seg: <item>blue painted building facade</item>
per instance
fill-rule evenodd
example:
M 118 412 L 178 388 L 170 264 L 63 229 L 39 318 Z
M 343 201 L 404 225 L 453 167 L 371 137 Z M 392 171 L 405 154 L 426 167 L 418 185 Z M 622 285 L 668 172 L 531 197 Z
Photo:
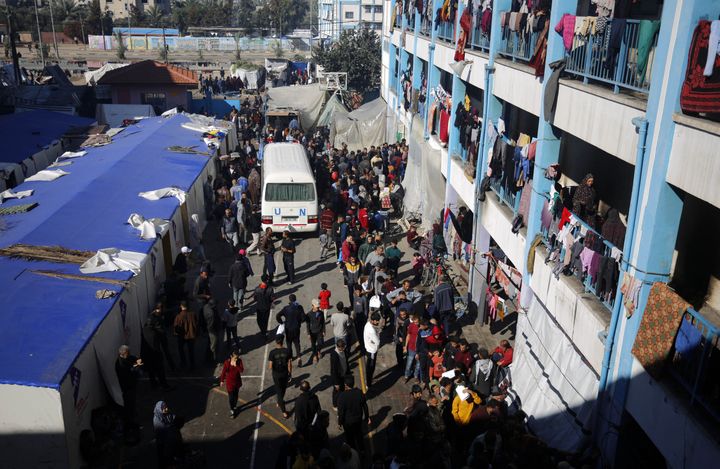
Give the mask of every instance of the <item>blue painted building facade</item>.
M 608 49 L 603 33 L 564 36 L 554 31 L 567 15 L 587 16 L 591 2 L 554 0 L 548 13 L 549 29 L 543 78 L 532 59 L 542 32 L 517 33 L 502 27 L 504 13 L 511 11 L 511 0 L 494 0 L 490 30 L 484 31 L 477 13 L 466 45 L 464 66 L 453 61 L 464 3 L 460 2 L 454 23 L 428 24 L 420 14 L 393 16 L 395 0 L 384 2 L 382 93 L 389 107 L 388 138 L 403 137 L 429 150 L 413 157 L 434 159 L 442 174 L 446 208 L 468 207 L 474 215 L 473 243 L 465 249 L 470 298 L 484 310 L 487 287 L 487 261 L 481 254 L 497 246 L 523 278 L 517 304 L 520 316 L 535 304 L 541 304 L 545 320 L 563 334 L 594 377 L 592 415 L 583 426 L 587 444 L 597 446 L 607 464 L 621 467 L 639 463 L 631 448 L 642 448 L 648 461 L 672 467 L 700 467 L 720 458 L 720 386 L 717 373 L 720 296 L 720 249 L 711 241 L 720 227 L 720 164 L 716 150 L 720 145 L 720 125 L 710 120 L 681 113 L 680 99 L 693 33 L 699 21 L 719 19 L 720 0 L 673 0 L 640 2 L 629 10 L 612 66 L 607 65 Z M 556 182 L 563 187 L 578 186 L 587 174 L 593 174 L 600 218 L 617 209 L 626 235 L 605 248 L 621 254 L 620 279 L 612 294 L 599 297 L 595 286 L 574 276 L 554 276 L 545 260 L 553 243 L 542 215 L 552 201 Z M 692 362 L 682 361 L 675 347 L 670 349 L 661 377 L 649 372 L 633 350 L 654 287 L 666 283 L 689 305 L 681 317 L 700 333 Z M 529 137 L 534 146 L 533 178 L 521 189 L 495 180 L 481 198 L 481 182 L 489 171 L 494 131 L 503 126 L 507 140 Z M 467 143 L 461 129 L 455 126 L 456 106 L 467 97 L 481 121 L 474 146 Z M 442 141 L 438 110 L 438 86 L 452 96 L 447 141 Z M 565 71 L 554 82 L 552 63 L 565 61 Z M 555 181 L 544 176 L 555 164 L 563 172 Z M 523 214 L 522 228 L 515 234 L 511 227 L 519 213 Z M 414 93 L 428 98 L 422 104 L 407 103 Z M 631 291 L 621 289 L 624 279 L 634 279 Z M 445 3 L 437 0 L 431 2 L 433 13 Z M 583 233 L 594 228 L 579 220 Z M 634 307 L 625 306 L 630 296 Z

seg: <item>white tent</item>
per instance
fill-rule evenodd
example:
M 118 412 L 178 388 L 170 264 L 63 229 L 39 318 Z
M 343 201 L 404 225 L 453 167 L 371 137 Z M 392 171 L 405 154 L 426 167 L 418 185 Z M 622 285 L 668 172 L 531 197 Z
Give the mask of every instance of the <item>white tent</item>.
M 293 110 L 299 113 L 300 123 L 303 129 L 308 130 L 314 128 L 323 109 L 323 102 L 325 98 L 326 91 L 321 88 L 319 84 L 304 85 L 273 88 L 267 91 L 267 110 L 272 111 Z
M 279 73 L 285 71 L 288 67 L 290 62 L 286 59 L 278 58 L 265 58 L 265 67 L 268 72 L 273 73 Z
M 120 127 L 125 119 L 134 119 L 139 118 L 152 117 L 156 115 L 152 106 L 148 104 L 98 104 L 96 108 L 96 118 L 99 124 L 106 124 L 113 128 Z
M 103 65 L 103 66 L 96 70 L 85 72 L 84 75 L 86 83 L 93 86 L 108 72 L 112 70 L 124 67 L 130 64 L 126 63 L 107 63 Z
M 373 145 L 378 146 L 386 141 L 386 102 L 381 97 L 369 102 L 348 114 L 336 113 L 331 128 L 331 140 L 334 146 L 338 146 L 343 142 L 347 144 L 349 150 L 356 150 Z
M 318 126 L 330 126 L 336 116 L 346 115 L 349 113 L 337 94 L 334 94 L 327 102 L 316 124 Z
M 266 70 L 262 67 L 252 70 L 250 69 L 236 68 L 234 64 L 231 67 L 231 76 L 239 78 L 245 82 L 248 90 L 257 90 L 265 85 Z

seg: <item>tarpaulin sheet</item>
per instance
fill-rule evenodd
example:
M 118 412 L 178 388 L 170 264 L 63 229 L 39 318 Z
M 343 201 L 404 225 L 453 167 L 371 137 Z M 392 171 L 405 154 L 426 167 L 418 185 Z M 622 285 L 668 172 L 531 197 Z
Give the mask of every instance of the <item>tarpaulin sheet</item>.
M 334 94 L 326 103 L 316 125 L 320 127 L 323 126 L 330 126 L 332 123 L 336 114 L 340 115 L 344 115 L 348 114 L 348 112 L 344 105 L 341 102 L 337 94 Z
M 411 213 L 421 217 L 422 221 L 421 226 L 424 230 L 430 229 L 444 207 L 445 193 L 445 181 L 442 175 L 440 165 L 441 160 L 440 151 L 432 149 L 429 144 L 425 141 L 422 120 L 416 115 L 412 122 L 412 127 L 408 141 L 409 147 L 408 159 L 404 178 L 402 183 L 405 193 L 403 201 L 405 213 Z
M 512 368 L 512 386 L 520 399 L 523 411 L 528 415 L 528 426 L 532 432 L 550 446 L 562 451 L 573 452 L 580 450 L 591 436 L 598 384 L 598 377 L 553 320 L 537 298 L 533 299 L 527 314 L 518 314 L 516 338 Z
M 17 191 L 34 189 L 34 195 L 20 200 L 7 200 L 3 206 L 35 202 L 40 203 L 34 210 L 13 217 L 0 233 L 0 246 L 5 247 L 17 243 L 44 246 L 61 246 L 66 248 L 94 252 L 111 246 L 121 250 L 149 254 L 158 241 L 140 239 L 135 228 L 126 224 L 129 213 L 140 213 L 149 218 L 172 219 L 179 206 L 177 198 L 167 198 L 151 201 L 137 195 L 151 187 L 178 187 L 187 193 L 211 161 L 207 156 L 170 152 L 167 148 L 172 145 L 186 146 L 203 145 L 197 133 L 180 127 L 189 117 L 177 115 L 169 118 L 149 118 L 127 128 L 108 145 L 89 149 L 85 157 L 74 160 L 70 174 L 51 182 L 26 182 L 17 187 Z M 29 269 L 52 269 L 81 276 L 78 265 L 21 262 L 0 257 L 0 297 L 2 326 L 0 330 L 0 382 L 52 387 L 57 387 L 80 352 L 91 339 L 95 330 L 110 310 L 115 299 L 97 300 L 94 293 L 108 284 L 52 278 L 29 274 Z M 133 276 L 129 271 L 95 274 L 102 277 L 127 280 Z M 141 283 L 140 288 L 130 289 L 140 295 L 146 286 Z M 156 258 L 160 262 L 161 251 Z
M 98 104 L 96 108 L 96 116 L 99 124 L 106 124 L 113 128 L 121 126 L 124 120 L 129 119 L 152 117 L 156 115 L 153 107 L 148 104 Z
M 0 149 L 0 162 L 19 163 L 42 151 L 43 147 L 59 139 L 73 127 L 87 127 L 94 123 L 95 119 L 69 115 L 45 110 L 33 110 L 14 114 L 0 115 L 0 141 L 2 145 Z
M 84 75 L 87 84 L 94 85 L 108 72 L 115 69 L 124 67 L 130 64 L 127 63 L 106 63 L 96 70 L 85 72 Z
M 345 115 L 336 113 L 331 129 L 331 136 L 334 146 L 339 147 L 342 142 L 346 143 L 349 150 L 357 150 L 374 145 L 378 146 L 386 141 L 386 121 L 387 105 L 383 98 L 378 98 L 361 106 L 357 109 Z
M 287 59 L 275 58 L 265 58 L 265 67 L 268 72 L 273 73 L 279 73 L 285 71 L 290 63 Z
M 262 67 L 256 70 L 252 70 L 240 68 L 234 68 L 234 65 L 231 69 L 231 76 L 239 78 L 244 81 L 247 80 L 247 89 L 252 90 L 257 90 L 265 85 L 266 75 L 266 70 Z
M 321 88 L 319 84 L 304 85 L 281 87 L 269 89 L 267 95 L 267 107 L 268 111 L 296 110 L 300 115 L 300 123 L 303 129 L 307 131 L 314 128 L 323 108 L 323 102 L 325 98 L 326 91 Z

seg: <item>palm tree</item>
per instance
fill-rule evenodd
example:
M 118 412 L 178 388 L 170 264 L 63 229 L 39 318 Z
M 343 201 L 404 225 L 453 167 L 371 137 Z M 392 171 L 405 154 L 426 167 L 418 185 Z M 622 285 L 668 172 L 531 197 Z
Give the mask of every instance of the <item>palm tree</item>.
M 62 22 L 67 19 L 76 19 L 79 12 L 79 7 L 75 0 L 56 0 L 54 4 L 53 8 L 56 13 L 58 17 L 58 22 Z
M 151 6 L 145 10 L 145 15 L 146 21 L 149 26 L 155 27 L 159 27 L 164 18 L 165 14 L 162 8 L 156 4 Z

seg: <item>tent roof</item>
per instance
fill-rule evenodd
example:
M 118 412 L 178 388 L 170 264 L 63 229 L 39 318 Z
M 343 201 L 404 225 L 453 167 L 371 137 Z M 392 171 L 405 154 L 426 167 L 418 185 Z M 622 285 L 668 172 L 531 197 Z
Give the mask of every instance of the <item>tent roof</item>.
M 180 127 L 190 119 L 182 114 L 167 118 L 160 117 L 145 119 L 117 134 L 110 145 L 86 149 L 88 154 L 61 168 L 71 173 L 51 182 L 24 182 L 16 190 L 34 189 L 35 193 L 26 199 L 5 201 L 3 207 L 35 202 L 40 204 L 30 212 L 0 218 L 0 248 L 19 243 L 62 247 L 90 251 L 111 247 L 143 253 L 150 253 L 154 241 L 144 240 L 126 222 L 132 212 L 148 217 L 171 218 L 179 205 L 174 197 L 151 202 L 138 196 L 139 192 L 173 186 L 188 191 L 210 160 L 207 156 L 176 153 L 166 150 L 169 145 L 190 146 L 202 144 L 200 133 Z M 95 290 L 111 286 L 85 281 L 63 280 L 33 274 L 30 269 L 51 269 L 80 275 L 77 265 L 21 261 L 0 257 L 0 373 L 0 383 L 40 386 L 58 388 L 68 370 L 82 351 L 113 306 L 115 299 L 95 300 Z M 130 272 L 113 272 L 95 275 L 116 279 L 130 279 Z
M 188 69 L 177 66 L 162 63 L 151 60 L 144 60 L 124 67 L 108 71 L 99 79 L 98 84 L 105 85 L 154 84 L 161 85 L 197 86 L 198 80 L 196 73 Z
M 35 110 L 0 116 L 0 140 L 3 144 L 0 148 L 0 161 L 4 162 L 19 163 L 37 153 L 54 140 L 58 139 L 74 127 L 87 127 L 95 123 L 94 119 L 75 116 L 44 110 Z

